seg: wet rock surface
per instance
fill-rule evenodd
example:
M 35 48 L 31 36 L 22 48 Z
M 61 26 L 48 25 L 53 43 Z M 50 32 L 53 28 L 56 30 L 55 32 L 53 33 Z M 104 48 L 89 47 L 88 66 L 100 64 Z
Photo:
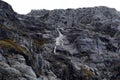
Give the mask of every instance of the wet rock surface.
M 90 8 L 69 9 L 63 10 L 64 9 L 54 10 L 33 10 L 29 13 L 25 15 L 22 15 L 15 13 L 10 5 L 0 0 L 0 80 L 120 80 L 120 12 L 115 10 L 115 9 L 102 6 L 98 7 Z

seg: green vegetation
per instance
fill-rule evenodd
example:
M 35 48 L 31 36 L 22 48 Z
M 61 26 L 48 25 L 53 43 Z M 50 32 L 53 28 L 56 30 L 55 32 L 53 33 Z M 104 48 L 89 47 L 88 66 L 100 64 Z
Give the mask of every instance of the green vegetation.
M 48 40 L 43 38 L 44 39 L 34 39 L 34 41 L 35 45 L 39 48 L 43 48 L 41 47 L 46 43 L 48 43 Z
M 6 40 L 0 40 L 0 47 L 8 48 L 12 48 L 22 53 L 27 56 L 31 54 L 30 53 L 26 48 L 19 45 L 13 41 L 9 39 L 4 39 Z
M 88 77 L 92 77 L 95 76 L 93 72 L 85 68 L 82 68 L 82 70 Z

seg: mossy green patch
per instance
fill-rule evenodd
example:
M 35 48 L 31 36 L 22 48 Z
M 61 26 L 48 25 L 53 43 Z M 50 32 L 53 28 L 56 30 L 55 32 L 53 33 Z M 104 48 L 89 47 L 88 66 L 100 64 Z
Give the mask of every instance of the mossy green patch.
M 34 39 L 34 41 L 35 45 L 39 48 L 42 48 L 43 45 L 50 42 L 49 41 L 48 39 L 41 38 L 43 39 Z
M 93 72 L 85 68 L 82 68 L 82 70 L 88 77 L 92 77 L 95 76 Z

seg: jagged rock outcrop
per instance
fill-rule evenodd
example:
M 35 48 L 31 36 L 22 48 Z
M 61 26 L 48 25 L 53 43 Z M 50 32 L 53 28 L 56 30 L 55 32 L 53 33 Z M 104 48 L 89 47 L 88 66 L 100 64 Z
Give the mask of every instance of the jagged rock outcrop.
M 14 12 L 11 6 L 5 2 L 0 0 L 0 80 L 119 80 L 120 78 L 120 51 L 120 12 L 115 10 L 115 9 L 102 6 L 98 7 L 90 8 L 68 9 L 64 10 L 62 9 L 50 10 L 52 11 L 46 10 L 33 10 L 29 13 L 25 15 L 21 15 Z

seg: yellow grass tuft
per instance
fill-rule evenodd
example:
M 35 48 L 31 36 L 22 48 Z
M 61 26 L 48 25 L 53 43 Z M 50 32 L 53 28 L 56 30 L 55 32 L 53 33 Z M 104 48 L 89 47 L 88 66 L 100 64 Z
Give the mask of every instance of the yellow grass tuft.
M 82 68 L 82 71 L 86 74 L 87 74 L 88 77 L 93 77 L 94 75 L 95 74 L 91 71 L 85 68 Z
M 9 39 L 4 39 L 6 40 L 0 40 L 0 47 L 11 48 L 12 48 L 18 51 L 23 53 L 23 54 L 27 56 L 30 55 L 30 52 L 25 48 L 19 45 L 13 41 Z

